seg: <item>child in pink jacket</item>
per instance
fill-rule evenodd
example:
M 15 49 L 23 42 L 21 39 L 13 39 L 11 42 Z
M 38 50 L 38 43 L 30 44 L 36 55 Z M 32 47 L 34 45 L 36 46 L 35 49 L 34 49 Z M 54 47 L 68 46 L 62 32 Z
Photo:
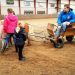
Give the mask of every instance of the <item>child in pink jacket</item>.
M 7 35 L 6 36 L 6 44 L 8 44 L 8 43 L 11 38 L 12 36 L 14 40 L 14 35 L 13 37 L 16 26 L 17 28 L 18 21 L 18 17 L 17 16 L 13 14 L 13 10 L 10 8 L 7 10 L 8 14 L 5 18 L 4 21 L 4 28 L 3 26 L 4 31 Z
M 5 33 L 9 33 L 13 34 L 16 27 L 17 27 L 18 21 L 18 17 L 15 15 L 13 15 L 13 10 L 11 9 L 6 10 L 8 11 L 8 15 L 5 17 L 4 22 L 4 31 Z

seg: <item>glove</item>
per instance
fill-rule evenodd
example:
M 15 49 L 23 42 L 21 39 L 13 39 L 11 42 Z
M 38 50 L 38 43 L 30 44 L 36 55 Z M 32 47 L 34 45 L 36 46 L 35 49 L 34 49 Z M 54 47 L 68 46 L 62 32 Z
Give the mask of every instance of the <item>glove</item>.
M 61 29 L 61 26 L 58 26 L 58 29 Z
M 64 22 L 63 21 L 63 25 L 70 25 L 70 22 L 66 22 L 68 21 Z
M 18 33 L 20 31 L 20 27 L 16 27 L 16 32 Z
M 69 23 L 68 21 L 66 25 L 70 25 L 70 21 Z
M 67 22 L 63 22 L 63 25 L 67 25 Z

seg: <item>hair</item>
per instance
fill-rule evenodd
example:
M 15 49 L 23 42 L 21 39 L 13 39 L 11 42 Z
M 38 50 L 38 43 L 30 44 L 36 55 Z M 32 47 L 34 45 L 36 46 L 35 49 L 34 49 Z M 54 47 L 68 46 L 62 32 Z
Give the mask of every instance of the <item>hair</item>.
M 5 20 L 1 20 L 0 24 L 2 24 L 4 21 Z
M 27 23 L 25 23 L 25 25 L 30 25 Z
M 66 4 L 63 6 L 67 8 L 70 9 L 70 5 L 69 4 Z
M 21 25 L 23 23 L 19 22 L 18 25 Z
M 14 16 L 15 14 L 15 12 L 13 11 Z
M 13 9 L 11 8 L 9 8 L 7 9 L 8 13 L 13 13 Z

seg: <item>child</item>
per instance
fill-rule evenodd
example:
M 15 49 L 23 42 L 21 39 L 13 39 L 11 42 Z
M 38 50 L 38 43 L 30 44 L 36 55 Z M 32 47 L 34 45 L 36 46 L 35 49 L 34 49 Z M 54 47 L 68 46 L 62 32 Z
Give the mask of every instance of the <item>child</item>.
M 2 38 L 3 26 L 3 21 L 1 21 L 0 30 L 0 38 Z
M 24 27 L 25 26 L 26 37 L 28 41 L 27 46 L 30 46 L 31 45 L 29 35 L 28 37 L 29 29 L 28 23 L 25 23 Z
M 24 28 L 21 23 L 18 24 L 20 25 L 16 27 L 14 38 L 15 40 L 15 44 L 16 52 L 18 52 L 19 60 L 23 60 L 21 61 L 25 60 L 25 58 L 22 53 L 26 39 Z
M 2 46 L 1 51 L 2 51 L 4 47 L 6 34 L 3 32 L 3 21 L 1 21 L 0 30 L 0 39 L 2 43 Z

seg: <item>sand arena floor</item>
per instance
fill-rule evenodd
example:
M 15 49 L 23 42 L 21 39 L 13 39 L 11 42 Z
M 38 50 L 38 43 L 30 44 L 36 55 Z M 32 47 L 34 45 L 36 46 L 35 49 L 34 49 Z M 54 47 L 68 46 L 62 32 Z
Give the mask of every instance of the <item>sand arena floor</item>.
M 75 40 L 74 42 L 70 44 L 66 42 L 65 43 L 64 48 L 60 49 L 57 49 L 53 48 L 52 44 L 48 41 L 44 42 L 43 41 L 41 42 L 31 41 L 32 45 L 30 46 L 25 46 L 24 49 L 23 53 L 26 57 L 26 61 L 22 62 L 18 60 L 18 57 L 16 53 L 15 54 L 15 50 L 14 46 L 10 47 L 9 48 L 4 54 L 0 54 L 0 75 L 75 75 Z M 37 19 L 33 20 L 27 20 L 23 22 L 27 22 L 34 25 L 45 25 L 49 22 L 52 23 L 56 23 L 57 20 L 55 19 Z

